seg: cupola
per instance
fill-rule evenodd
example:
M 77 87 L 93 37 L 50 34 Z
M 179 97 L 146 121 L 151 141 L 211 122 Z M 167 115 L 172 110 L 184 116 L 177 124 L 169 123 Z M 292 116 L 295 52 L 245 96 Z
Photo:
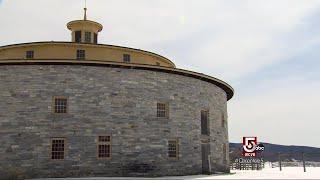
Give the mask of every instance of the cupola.
M 84 16 L 83 20 L 78 20 L 72 21 L 67 24 L 67 28 L 72 32 L 71 34 L 72 38 L 72 42 L 79 43 L 84 43 L 97 44 L 98 42 L 98 34 L 101 30 L 102 32 L 103 27 L 101 24 L 93 21 L 87 20 L 87 9 L 85 6 L 84 11 Z

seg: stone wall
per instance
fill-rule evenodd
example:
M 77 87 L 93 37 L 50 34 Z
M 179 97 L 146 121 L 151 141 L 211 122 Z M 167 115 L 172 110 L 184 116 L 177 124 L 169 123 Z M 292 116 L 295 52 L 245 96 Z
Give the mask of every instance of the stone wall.
M 211 152 L 210 160 L 212 171 L 228 171 L 228 144 L 225 152 L 223 152 L 223 145 L 228 143 L 227 120 L 227 102 L 226 93 L 221 89 L 213 84 L 189 77 L 167 73 L 145 70 L 77 65 L 2 65 L 0 71 L 0 178 L 9 175 L 22 175 L 19 177 L 54 177 L 77 176 L 155 176 L 201 174 L 202 170 L 201 143 L 208 138 L 201 136 L 200 125 L 200 110 L 209 108 L 210 128 L 210 135 L 209 140 Z M 112 135 L 112 157 L 107 160 L 97 159 L 97 139 L 98 135 Z M 51 160 L 50 151 L 52 137 L 61 137 L 66 138 L 66 155 L 64 160 Z M 68 113 L 63 115 L 52 113 L 52 106 L 53 96 L 68 96 Z M 167 148 L 167 140 L 179 138 L 179 159 L 168 159 Z M 169 103 L 169 119 L 156 117 L 157 102 Z M 221 124 L 224 117 L 225 125 Z

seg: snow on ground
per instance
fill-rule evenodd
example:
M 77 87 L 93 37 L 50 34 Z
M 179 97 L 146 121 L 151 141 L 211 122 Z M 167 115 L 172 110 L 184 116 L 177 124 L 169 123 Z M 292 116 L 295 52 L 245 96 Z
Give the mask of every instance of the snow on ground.
M 303 172 L 303 167 L 283 167 L 282 171 L 279 170 L 279 168 L 266 168 L 260 171 L 239 171 L 241 170 L 232 171 L 233 175 L 227 175 L 210 177 L 194 178 L 198 180 L 213 179 L 320 179 L 320 167 L 307 167 L 307 172 Z
M 126 177 L 120 178 L 122 177 L 118 177 L 112 178 L 113 177 L 80 178 L 62 178 L 65 180 L 127 180 L 125 179 L 132 180 L 136 179 L 145 180 L 155 180 L 159 179 L 172 180 L 178 180 L 182 179 L 191 180 L 198 180 L 221 179 L 320 179 L 320 167 L 307 167 L 307 172 L 303 172 L 303 167 L 283 167 L 282 171 L 279 171 L 279 168 L 266 168 L 260 171 L 241 171 L 239 170 L 231 171 L 231 174 L 223 175 L 207 175 L 185 176 L 172 177 L 150 178 L 136 178 L 132 177 L 130 178 Z M 62 180 L 62 179 L 49 179 L 52 180 Z

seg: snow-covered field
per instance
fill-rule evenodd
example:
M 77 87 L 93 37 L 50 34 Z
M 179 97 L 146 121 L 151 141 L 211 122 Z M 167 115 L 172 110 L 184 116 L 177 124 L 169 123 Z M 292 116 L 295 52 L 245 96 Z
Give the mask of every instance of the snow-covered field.
M 144 180 L 149 179 L 153 180 L 162 179 L 181 180 L 179 179 L 196 180 L 221 179 L 320 179 L 320 167 L 307 167 L 307 172 L 303 172 L 303 168 L 301 167 L 283 167 L 282 171 L 279 171 L 279 168 L 266 168 L 260 171 L 232 171 L 232 174 L 228 175 L 212 175 L 208 176 L 204 175 L 192 176 L 170 177 L 152 178 L 127 178 L 129 177 L 121 178 L 120 177 L 114 178 L 109 178 L 111 177 L 106 178 L 100 177 L 102 178 L 65 178 L 63 179 L 76 180 L 110 180 L 139 179 Z
M 241 171 L 239 170 L 235 171 L 231 171 L 236 174 L 230 175 L 216 176 L 212 177 L 208 177 L 194 178 L 198 180 L 213 179 L 320 179 L 320 167 L 307 167 L 307 172 L 303 172 L 303 168 L 301 167 L 283 167 L 282 171 L 279 170 L 279 168 L 266 168 L 260 171 Z

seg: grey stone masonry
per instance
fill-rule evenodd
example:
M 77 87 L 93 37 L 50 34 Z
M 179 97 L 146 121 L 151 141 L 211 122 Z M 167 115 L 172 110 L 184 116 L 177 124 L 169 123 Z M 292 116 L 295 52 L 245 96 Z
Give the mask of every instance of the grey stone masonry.
M 124 68 L 77 65 L 0 65 L 0 177 L 6 178 L 13 177 L 25 178 L 48 177 L 115 176 L 158 176 L 202 174 L 202 167 L 201 144 L 206 143 L 210 145 L 210 154 L 209 159 L 211 172 L 229 172 L 227 117 L 227 99 L 225 91 L 213 84 L 194 78 L 170 73 Z M 111 159 L 99 159 L 97 154 L 98 136 L 111 135 Z M 65 138 L 65 158 L 61 160 L 51 160 L 51 138 Z M 55 114 L 53 110 L 53 99 L 56 96 L 68 97 L 68 112 L 64 114 Z M 209 110 L 210 136 L 201 135 L 200 115 L 202 109 Z M 168 140 L 179 139 L 178 158 L 168 158 Z M 157 102 L 167 103 L 169 112 L 168 118 L 157 118 Z

